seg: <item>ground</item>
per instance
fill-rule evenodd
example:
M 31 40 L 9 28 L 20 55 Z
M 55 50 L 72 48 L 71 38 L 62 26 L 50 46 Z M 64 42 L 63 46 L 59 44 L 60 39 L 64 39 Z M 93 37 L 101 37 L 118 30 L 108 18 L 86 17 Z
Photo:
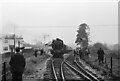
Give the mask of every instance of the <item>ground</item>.
M 27 63 L 23 78 L 23 81 L 31 81 L 42 80 L 43 79 L 43 75 L 46 70 L 46 63 L 49 58 L 49 56 L 42 56 L 34 57 L 35 56 L 31 57 L 27 60 Z
M 45 65 L 46 67 L 46 63 L 47 59 L 51 56 L 47 54 L 43 55 L 38 55 L 38 57 L 35 57 L 34 55 L 34 51 L 33 50 L 29 50 L 23 53 L 26 60 L 26 65 L 25 70 L 23 75 L 23 79 L 25 79 L 22 81 L 30 81 L 31 78 L 31 81 L 38 79 L 43 79 L 43 74 L 46 68 Z M 4 62 L 6 62 L 8 67 L 9 65 L 8 64 L 11 57 L 12 53 L 8 54 L 4 54 L 2 55 L 2 59 L 1 63 Z M 2 68 L 0 68 L 0 72 L 2 72 Z M 12 75 L 7 76 L 9 77 Z M 1 65 L 2 67 L 2 64 Z
M 24 53 L 24 54 L 26 58 L 26 65 L 25 70 L 23 76 L 23 81 L 33 81 L 42 80 L 43 79 L 43 75 L 46 70 L 46 63 L 47 61 L 50 57 L 51 56 L 47 54 L 45 55 L 40 56 L 42 55 L 38 55 L 38 57 L 35 57 L 33 54 L 34 52 L 31 53 Z M 88 60 L 94 64 L 98 66 L 100 65 L 98 65 L 97 54 L 94 54 L 93 56 L 92 54 L 90 58 L 89 56 L 89 60 L 86 56 L 87 60 Z M 107 58 L 107 64 L 110 65 L 110 60 L 111 59 Z M 8 58 L 4 59 L 5 61 L 9 62 L 9 58 L 11 57 L 6 57 Z M 68 54 L 66 54 L 65 53 L 64 58 L 66 58 L 70 55 Z M 116 67 L 114 66 L 115 64 L 114 62 L 113 67 L 114 65 L 113 70 L 114 71 Z M 104 66 L 99 66 L 102 67 Z
M 110 55 L 105 55 L 106 59 L 106 63 L 102 65 L 99 65 L 97 57 L 97 54 L 91 54 L 91 56 L 90 57 L 86 57 L 86 60 L 97 66 L 102 69 L 110 71 L 111 65 L 111 57 L 107 57 Z M 120 61 L 119 59 L 113 58 L 112 59 L 112 74 L 116 76 L 119 76 L 120 72 L 120 68 L 118 67 L 120 67 L 118 63 L 120 63 L 117 61 Z

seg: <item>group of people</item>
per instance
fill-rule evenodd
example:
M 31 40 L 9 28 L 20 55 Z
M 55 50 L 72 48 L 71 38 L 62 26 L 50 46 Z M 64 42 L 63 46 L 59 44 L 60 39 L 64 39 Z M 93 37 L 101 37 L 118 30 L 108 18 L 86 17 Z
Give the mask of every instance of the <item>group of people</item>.
M 75 58 L 77 56 L 79 56 L 80 59 L 83 59 L 85 55 L 86 56 L 89 56 L 90 52 L 89 48 L 87 51 L 83 51 L 81 48 L 79 49 L 74 50 L 74 54 Z M 97 52 L 99 64 L 100 65 L 104 63 L 104 56 L 105 54 L 103 49 L 101 48 L 99 48 Z
M 76 56 L 76 55 L 80 57 L 81 60 L 84 56 L 91 54 L 90 53 L 89 49 L 83 50 L 80 48 L 75 50 L 74 51 L 74 56 Z
M 79 55 L 80 59 L 81 58 L 83 54 L 81 49 L 77 49 L 75 50 L 74 51 L 74 57 L 75 57 Z
M 16 47 L 15 49 L 16 53 L 13 55 L 12 55 L 9 63 L 10 67 L 10 70 L 12 74 L 12 81 L 22 81 L 22 77 L 26 64 L 26 62 L 23 54 L 19 52 L 21 51 L 20 47 Z M 63 45 L 63 41 L 61 39 L 57 38 L 57 39 L 53 41 L 52 48 L 54 49 L 58 48 L 56 49 L 61 49 L 61 45 Z M 38 54 L 43 55 L 45 52 L 43 48 L 41 49 L 36 49 L 34 53 L 34 55 L 36 58 Z
M 9 63 L 11 72 L 12 74 L 12 81 L 22 81 L 22 75 L 24 71 L 26 63 L 25 59 L 23 55 L 23 54 L 20 53 L 20 48 L 18 47 L 16 47 L 16 54 L 12 55 Z M 104 54 L 105 54 L 103 49 L 101 47 L 97 52 L 98 56 L 99 64 L 103 64 L 104 62 Z M 78 49 L 80 50 L 74 50 L 74 55 L 76 56 L 80 56 L 78 57 L 83 58 L 83 54 L 84 54 L 82 50 L 83 49 Z M 44 50 L 43 49 L 39 50 L 41 51 L 41 56 L 44 52 Z M 37 51 L 35 51 L 35 57 L 37 57 Z
M 36 58 L 38 54 L 43 55 L 44 51 L 43 48 L 41 49 L 35 50 L 35 53 L 34 54 Z

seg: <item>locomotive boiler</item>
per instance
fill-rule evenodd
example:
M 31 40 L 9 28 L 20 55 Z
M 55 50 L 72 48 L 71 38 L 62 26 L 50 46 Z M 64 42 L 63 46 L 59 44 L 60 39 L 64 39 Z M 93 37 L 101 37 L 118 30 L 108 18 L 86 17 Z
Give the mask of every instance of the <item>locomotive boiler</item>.
M 51 44 L 52 48 L 51 53 L 53 56 L 53 58 L 63 58 L 63 55 L 71 50 L 67 50 L 67 46 L 64 44 L 63 40 L 62 40 L 58 38 L 56 38 L 56 39 L 52 41 L 52 46 Z

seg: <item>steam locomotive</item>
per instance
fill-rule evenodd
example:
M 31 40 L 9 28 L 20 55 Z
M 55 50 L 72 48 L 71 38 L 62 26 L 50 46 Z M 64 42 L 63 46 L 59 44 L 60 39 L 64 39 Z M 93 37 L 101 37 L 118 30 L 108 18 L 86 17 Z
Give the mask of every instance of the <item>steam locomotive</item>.
M 52 46 L 52 50 L 50 50 L 52 55 L 53 55 L 53 58 L 63 58 L 63 56 L 64 54 L 69 52 L 73 50 L 72 49 L 68 49 L 68 46 L 64 44 L 63 40 L 62 40 L 58 38 L 57 37 L 54 41 L 53 39 L 51 46 Z

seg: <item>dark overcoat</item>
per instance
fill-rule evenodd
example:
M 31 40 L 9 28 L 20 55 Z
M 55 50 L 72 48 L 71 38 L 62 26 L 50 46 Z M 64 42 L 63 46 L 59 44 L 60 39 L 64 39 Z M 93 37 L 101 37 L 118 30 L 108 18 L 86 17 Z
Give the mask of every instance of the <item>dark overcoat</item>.
M 97 52 L 98 56 L 98 59 L 103 59 L 104 57 L 104 51 L 101 49 L 100 48 Z
M 23 72 L 26 64 L 25 61 L 25 60 L 24 56 L 18 53 L 14 55 L 13 55 L 10 60 L 9 64 L 10 64 L 11 71 L 14 72 Z

